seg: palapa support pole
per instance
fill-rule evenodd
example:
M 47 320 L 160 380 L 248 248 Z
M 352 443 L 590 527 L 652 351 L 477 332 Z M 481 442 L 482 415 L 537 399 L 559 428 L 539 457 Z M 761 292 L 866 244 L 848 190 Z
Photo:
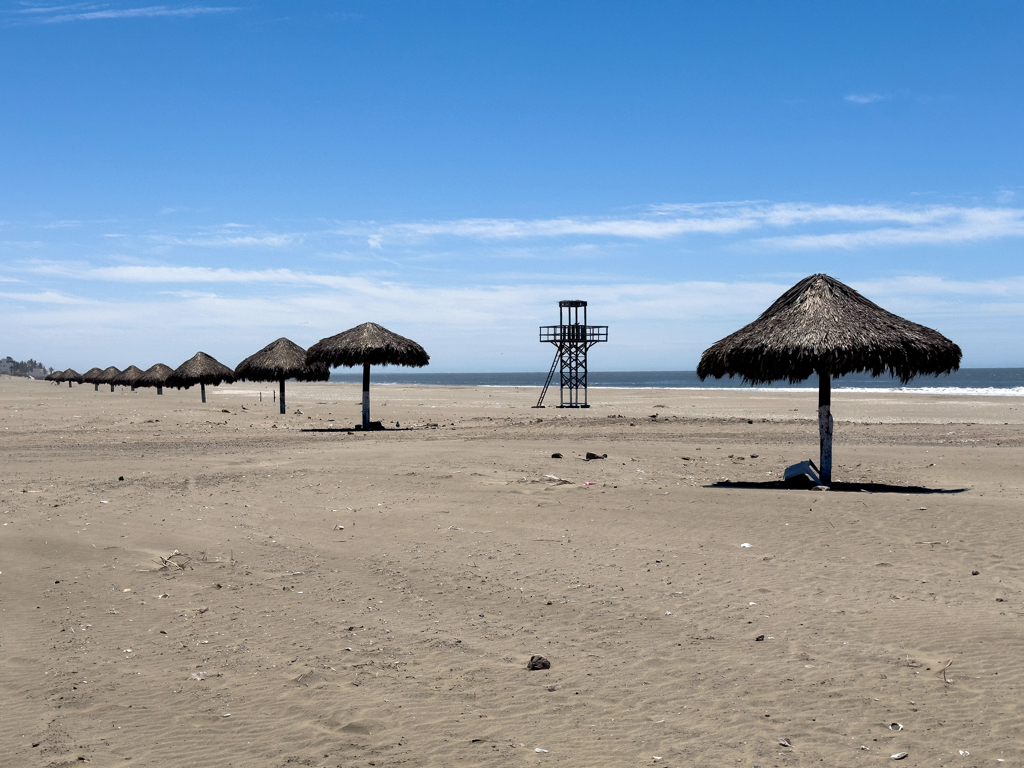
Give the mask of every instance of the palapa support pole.
M 833 431 L 833 419 L 830 412 L 831 396 L 831 374 L 826 371 L 818 371 L 819 387 L 818 412 L 820 447 L 820 461 L 819 466 L 821 482 L 825 485 L 832 485 L 832 453 Z
M 115 386 L 112 382 L 110 385 L 110 391 L 113 393 L 115 390 Z
M 98 383 L 94 383 L 94 391 L 98 391 Z
M 282 378 L 280 381 L 280 412 L 282 415 L 286 415 L 285 392 L 285 379 Z
M 72 386 L 72 382 L 70 379 L 68 382 L 69 388 L 73 387 Z
M 163 393 L 163 387 L 158 385 L 157 388 L 157 395 L 162 395 Z
M 362 397 L 362 429 L 365 431 L 370 429 L 370 398 L 369 394 L 370 374 L 370 365 L 368 362 L 363 364 Z
M 201 382 L 201 393 L 202 403 L 206 404 L 206 396 L 205 383 Z

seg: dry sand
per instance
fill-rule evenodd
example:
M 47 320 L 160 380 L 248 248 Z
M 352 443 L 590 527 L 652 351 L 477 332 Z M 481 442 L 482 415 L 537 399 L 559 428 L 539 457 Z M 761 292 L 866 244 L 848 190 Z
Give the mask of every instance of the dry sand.
M 881 765 L 907 751 L 903 765 L 1018 766 L 1024 757 L 1024 609 L 1021 526 L 1024 401 L 1014 398 L 835 393 L 836 479 L 868 483 L 887 492 L 799 491 L 771 487 L 785 465 L 816 455 L 814 392 L 592 390 L 590 411 L 532 410 L 535 389 L 375 386 L 373 416 L 401 429 L 369 434 L 337 431 L 358 421 L 359 393 L 355 385 L 290 385 L 288 417 L 253 384 L 212 389 L 204 407 L 197 391 L 97 391 L 1 377 L 0 382 L 0 763 L 5 765 L 200 766 L 700 766 Z M 526 671 L 532 653 L 549 658 L 551 670 Z M 584 462 L 586 451 L 609 456 Z

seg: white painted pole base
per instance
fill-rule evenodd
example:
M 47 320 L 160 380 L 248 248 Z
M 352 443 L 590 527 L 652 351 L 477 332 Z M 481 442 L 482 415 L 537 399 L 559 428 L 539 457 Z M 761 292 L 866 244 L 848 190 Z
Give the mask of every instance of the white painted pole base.
M 832 454 L 833 432 L 833 419 L 830 412 L 830 405 L 820 405 L 818 411 L 820 447 L 820 462 L 819 466 L 821 479 L 824 485 L 832 485 Z

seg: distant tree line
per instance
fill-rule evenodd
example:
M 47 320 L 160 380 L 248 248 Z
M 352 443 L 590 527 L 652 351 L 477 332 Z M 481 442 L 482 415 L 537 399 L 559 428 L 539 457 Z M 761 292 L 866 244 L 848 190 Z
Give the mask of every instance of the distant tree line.
M 14 376 L 22 376 L 26 377 L 35 371 L 42 370 L 47 373 L 52 373 L 53 369 L 47 367 L 43 364 L 33 359 L 22 361 L 16 361 L 9 356 L 0 360 L 0 373 L 7 373 Z

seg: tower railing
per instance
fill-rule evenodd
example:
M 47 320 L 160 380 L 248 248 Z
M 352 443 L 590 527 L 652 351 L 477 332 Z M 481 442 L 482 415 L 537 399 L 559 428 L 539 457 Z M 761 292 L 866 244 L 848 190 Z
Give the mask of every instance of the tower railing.
M 543 343 L 586 342 L 590 344 L 608 341 L 608 326 L 570 325 L 553 325 L 549 326 L 541 326 L 539 330 L 539 340 Z

